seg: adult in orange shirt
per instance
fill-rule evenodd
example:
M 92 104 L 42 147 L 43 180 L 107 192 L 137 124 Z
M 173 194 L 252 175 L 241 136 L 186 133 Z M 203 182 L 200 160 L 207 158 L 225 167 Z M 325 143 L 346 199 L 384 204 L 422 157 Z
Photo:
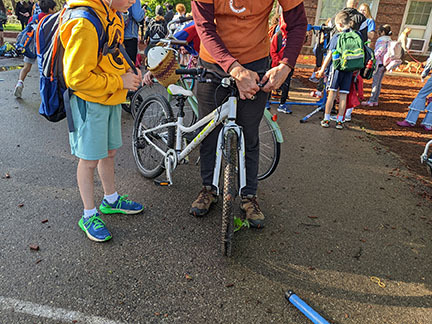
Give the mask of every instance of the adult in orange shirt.
M 284 20 L 288 22 L 286 26 L 287 44 L 280 63 L 262 75 L 256 74 L 269 68 L 269 53 L 268 22 L 270 13 L 273 7 L 274 0 L 192 0 L 191 5 L 197 31 L 201 40 L 199 65 L 212 70 L 231 75 L 236 81 L 240 96 L 237 113 L 237 123 L 243 127 L 246 149 L 246 185 L 241 192 L 242 198 L 241 207 L 252 227 L 259 228 L 264 227 L 264 216 L 260 209 L 256 199 L 259 152 L 259 143 L 258 130 L 265 106 L 268 92 L 279 88 L 295 65 L 305 38 L 307 23 L 303 0 L 278 0 L 282 7 Z M 212 204 L 217 201 L 212 182 L 218 133 L 219 127 L 202 142 L 200 150 L 201 164 L 201 173 L 203 188 L 192 205 L 190 213 L 196 216 L 204 216 Z M 206 116 L 220 104 L 227 94 L 219 88 L 218 91 L 213 84 L 199 84 L 197 90 L 200 117 Z M 266 84 L 261 90 L 257 84 Z M 215 93 L 218 103 L 214 103 Z M 254 96 L 256 100 L 249 100 Z

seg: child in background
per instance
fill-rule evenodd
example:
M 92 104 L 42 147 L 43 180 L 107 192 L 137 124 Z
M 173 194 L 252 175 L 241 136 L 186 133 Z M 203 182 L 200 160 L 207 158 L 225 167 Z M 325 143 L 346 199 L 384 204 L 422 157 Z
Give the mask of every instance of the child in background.
M 13 93 L 16 98 L 22 98 L 22 93 L 24 86 L 24 81 L 31 69 L 33 64 L 35 64 L 37 59 L 30 58 L 26 56 L 23 57 L 24 67 L 20 70 L 19 79 L 14 89 L 14 93 Z M 56 4 L 54 0 L 40 0 L 39 5 L 42 12 L 38 14 L 38 22 L 46 15 L 54 13 L 55 11 Z M 31 24 L 33 19 L 33 16 L 30 18 L 28 23 Z
M 7 17 L 5 5 L 4 6 L 3 0 L 0 0 L 0 46 L 3 46 L 4 42 L 4 30 L 3 25 L 7 23 Z
M 330 41 L 329 48 L 323 64 L 320 69 L 316 74 L 317 79 L 323 77 L 326 69 L 331 63 L 327 86 L 328 95 L 326 103 L 324 118 L 321 122 L 321 126 L 327 128 L 330 126 L 330 115 L 334 101 L 339 89 L 339 107 L 336 124 L 337 129 L 343 129 L 343 120 L 347 102 L 347 95 L 349 94 L 352 76 L 352 72 L 335 70 L 333 64 L 331 64 L 333 56 L 333 52 L 335 52 L 339 35 L 343 32 L 351 31 L 351 23 L 349 14 L 341 10 L 335 17 L 335 24 L 337 29 L 340 33 L 334 35 Z
M 309 80 L 315 83 L 319 83 L 320 79 L 316 78 L 316 71 L 318 71 L 322 65 L 323 59 L 325 54 L 327 50 L 331 35 L 331 32 L 333 28 L 332 23 L 332 19 L 328 18 L 326 22 L 322 25 L 317 37 L 317 42 L 313 49 L 313 52 L 315 56 L 316 62 L 314 70 Z M 318 89 L 317 89 L 319 91 L 323 91 Z
M 98 51 L 98 34 L 92 23 L 84 18 L 71 19 L 61 25 L 60 34 L 60 39 L 64 48 L 63 70 L 66 86 L 74 91 L 70 101 L 75 131 L 68 134 L 72 154 L 78 157 L 77 177 L 78 185 L 84 207 L 83 214 L 78 224 L 90 240 L 101 242 L 111 239 L 111 234 L 100 217 L 95 206 L 94 195 L 94 174 L 97 167 L 104 191 L 104 197 L 99 210 L 106 214 L 120 213 L 125 214 L 139 214 L 143 209 L 142 205 L 126 199 L 127 195 L 120 196 L 115 189 L 114 159 L 117 149 L 122 146 L 121 125 L 121 103 L 125 101 L 128 90 L 136 91 L 142 80 L 141 71 L 136 76 L 128 66 L 118 47 L 122 42 L 124 35 L 124 25 L 121 18 L 117 15 L 116 11 L 125 12 L 134 3 L 129 0 L 91 1 L 69 0 L 67 4 L 71 7 L 78 7 L 84 4 L 91 7 L 99 16 L 107 34 L 108 48 L 113 49 L 104 55 Z
M 373 76 L 372 90 L 370 98 L 366 103 L 366 101 L 362 102 L 362 105 L 367 106 L 377 106 L 380 93 L 381 89 L 382 80 L 385 73 L 386 69 L 383 62 L 384 56 L 386 54 L 389 42 L 391 41 L 390 35 L 392 35 L 391 28 L 389 24 L 379 26 L 378 35 L 379 37 L 376 42 L 375 46 L 376 70 Z
M 432 108 L 430 101 L 428 105 L 426 106 L 427 97 L 432 93 L 432 78 L 430 78 L 419 92 L 409 107 L 409 111 L 405 120 L 397 122 L 397 125 L 403 127 L 413 127 L 415 126 L 420 113 L 420 112 L 425 111 L 427 112 L 421 124 L 422 127 L 427 131 L 432 131 Z M 422 73 L 421 77 L 422 83 L 432 69 L 432 52 L 428 59 L 425 67 Z
M 367 34 L 368 40 L 369 41 L 371 42 L 374 38 L 376 33 L 376 25 L 371 13 L 370 7 L 367 3 L 363 3 L 359 5 L 358 11 L 366 17 L 367 30 Z
M 283 52 L 286 45 L 287 34 L 286 33 L 286 25 L 283 20 L 283 16 L 280 16 L 280 20 L 279 23 L 280 27 L 278 31 L 274 34 L 271 40 L 270 50 L 270 54 L 272 62 L 272 67 L 278 66 L 283 57 Z M 289 105 L 286 105 L 286 100 L 287 100 L 290 87 L 291 80 L 295 69 L 291 69 L 291 70 L 283 84 L 280 86 L 281 94 L 280 103 L 278 107 L 277 111 L 282 112 L 287 114 L 291 114 L 293 112 L 289 109 Z M 269 107 L 269 102 L 268 102 L 266 107 Z

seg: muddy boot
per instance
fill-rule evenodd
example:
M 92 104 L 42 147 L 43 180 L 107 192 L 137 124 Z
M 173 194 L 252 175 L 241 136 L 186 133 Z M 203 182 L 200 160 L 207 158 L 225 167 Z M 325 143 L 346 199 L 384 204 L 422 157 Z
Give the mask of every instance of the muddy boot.
M 217 202 L 218 198 L 214 191 L 213 191 L 211 186 L 204 186 L 198 195 L 197 199 L 193 202 L 190 210 L 190 214 L 197 217 L 203 216 L 208 213 L 209 210 L 212 204 Z
M 240 208 L 241 210 L 245 212 L 246 216 L 246 218 L 249 222 L 251 227 L 260 229 L 264 227 L 264 216 L 259 206 L 257 201 L 257 197 L 253 195 L 246 195 L 248 196 L 243 196 L 241 201 Z

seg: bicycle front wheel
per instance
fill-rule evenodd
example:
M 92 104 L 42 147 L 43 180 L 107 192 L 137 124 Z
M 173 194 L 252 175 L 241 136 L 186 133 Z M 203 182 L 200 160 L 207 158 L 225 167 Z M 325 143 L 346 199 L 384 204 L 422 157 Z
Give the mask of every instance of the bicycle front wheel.
M 259 159 L 258 180 L 263 180 L 270 176 L 275 170 L 279 162 L 281 151 L 281 146 L 276 137 L 275 131 L 270 122 L 264 115 L 260 122 L 259 131 L 259 138 L 260 142 L 259 153 Z
M 238 158 L 238 153 L 237 146 L 238 140 L 236 132 L 233 130 L 229 130 L 225 136 L 225 149 L 224 153 L 225 157 L 224 178 L 223 197 L 222 220 L 222 252 L 224 256 L 231 257 L 232 247 L 232 241 L 234 233 L 234 204 L 238 191 L 238 178 L 237 174 Z
M 173 120 L 173 115 L 172 110 L 166 98 L 161 95 L 150 95 L 140 104 L 134 124 L 132 140 L 132 147 L 134 159 L 140 173 L 147 178 L 154 178 L 160 175 L 164 169 L 164 156 L 151 144 L 144 138 L 143 133 L 145 131 Z M 146 134 L 150 141 L 160 149 L 165 152 L 169 149 L 174 147 L 174 127 L 166 127 Z

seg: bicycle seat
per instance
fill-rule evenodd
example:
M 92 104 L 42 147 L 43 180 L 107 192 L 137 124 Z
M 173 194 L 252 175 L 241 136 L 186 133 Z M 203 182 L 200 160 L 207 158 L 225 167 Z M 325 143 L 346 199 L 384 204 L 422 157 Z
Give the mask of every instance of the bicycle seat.
M 168 86 L 168 92 L 172 95 L 182 95 L 187 97 L 191 97 L 194 96 L 193 92 L 189 90 L 187 90 L 180 86 L 173 84 L 172 84 Z

